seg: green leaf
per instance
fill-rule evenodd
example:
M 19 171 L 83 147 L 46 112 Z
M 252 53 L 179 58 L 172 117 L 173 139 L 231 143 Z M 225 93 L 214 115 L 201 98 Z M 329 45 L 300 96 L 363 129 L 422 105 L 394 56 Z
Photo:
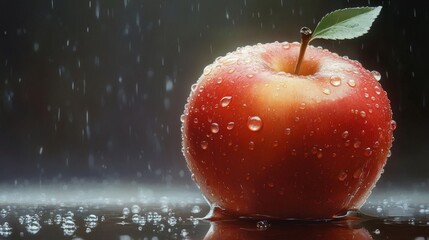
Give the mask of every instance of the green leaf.
M 324 39 L 333 39 L 331 40 L 340 39 L 350 39 L 355 38 L 367 33 L 376 17 L 378 16 L 381 10 L 381 6 L 376 7 L 371 7 L 349 8 L 337 10 L 328 14 L 323 17 L 316 27 L 311 37 L 310 41 L 317 38 Z

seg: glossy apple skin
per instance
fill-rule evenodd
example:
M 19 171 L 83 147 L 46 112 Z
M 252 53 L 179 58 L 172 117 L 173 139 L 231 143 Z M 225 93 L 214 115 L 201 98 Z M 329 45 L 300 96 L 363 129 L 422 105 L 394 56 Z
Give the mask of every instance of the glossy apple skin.
M 299 76 L 292 73 L 300 47 L 298 43 L 276 43 L 241 48 L 220 58 L 205 68 L 203 74 L 192 88 L 182 119 L 183 151 L 193 178 L 210 204 L 233 216 L 243 216 L 252 218 L 297 219 L 312 219 L 331 218 L 345 214 L 348 210 L 359 209 L 366 199 L 380 176 L 389 154 L 395 127 L 387 94 L 371 72 L 363 68 L 360 63 L 339 56 L 326 50 L 309 46 L 307 50 Z

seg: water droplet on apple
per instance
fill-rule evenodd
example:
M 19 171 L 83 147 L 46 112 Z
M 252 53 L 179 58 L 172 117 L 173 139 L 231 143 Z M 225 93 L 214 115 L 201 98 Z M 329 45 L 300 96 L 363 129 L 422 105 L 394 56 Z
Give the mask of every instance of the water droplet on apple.
M 360 111 L 360 116 L 363 118 L 367 117 L 366 116 L 366 112 L 364 111 Z
M 273 143 L 273 147 L 277 147 L 279 144 L 279 143 L 276 139 Z
M 234 127 L 235 123 L 233 122 L 229 122 L 227 125 L 227 130 L 232 130 Z
M 329 95 L 331 94 L 331 90 L 326 88 L 325 87 L 322 91 L 324 94 Z
M 223 63 L 225 65 L 231 65 L 237 62 L 238 58 L 234 57 L 225 57 L 221 59 L 221 63 Z
M 369 97 L 369 94 L 368 93 L 364 93 L 364 97 L 367 98 Z
M 381 74 L 377 71 L 373 70 L 375 71 L 371 71 L 372 74 L 377 81 L 379 81 L 381 78 Z
M 232 68 L 227 72 L 231 74 L 232 73 L 235 71 L 235 68 Z
M 340 181 L 344 181 L 347 177 L 348 176 L 346 172 L 343 171 L 342 170 L 338 176 L 338 180 Z
M 360 147 L 361 143 L 360 141 L 356 141 L 353 145 L 353 147 L 357 149 L 358 148 Z
M 347 84 L 351 87 L 355 87 L 356 85 L 355 81 L 353 79 L 349 79 L 351 80 L 348 80 Z
M 232 97 L 230 96 L 226 96 L 222 98 L 221 101 L 221 106 L 223 107 L 227 107 L 230 103 L 232 99 Z
M 332 76 L 331 75 L 330 80 L 331 85 L 337 87 L 341 85 L 341 78 L 337 76 Z
M 197 84 L 193 84 L 191 87 L 191 91 L 194 92 L 195 92 L 198 87 L 198 85 Z
M 201 147 L 204 151 L 205 150 L 208 148 L 208 142 L 206 141 L 202 141 L 201 143 Z
M 212 72 L 212 67 L 213 66 L 209 65 L 205 67 L 203 71 L 203 74 L 206 75 L 210 74 L 211 70 Z
M 222 83 L 223 80 L 222 77 L 218 77 L 216 82 L 219 84 Z
M 262 127 L 262 121 L 260 117 L 258 116 L 253 116 L 248 118 L 247 125 L 249 129 L 249 130 L 254 131 L 259 131 Z
M 299 108 L 302 110 L 305 109 L 306 105 L 305 103 L 301 103 Z
M 393 131 L 396 129 L 397 125 L 395 120 L 391 120 L 390 125 L 390 129 Z
M 323 154 L 319 149 L 319 152 L 317 154 L 317 158 L 319 159 L 323 158 Z
M 273 182 L 269 182 L 268 185 L 271 189 L 272 188 L 274 187 L 274 183 Z
M 253 78 L 255 76 L 252 74 L 248 74 L 247 77 L 249 78 Z
M 292 134 L 291 133 L 291 129 L 290 128 L 286 128 L 285 130 L 285 134 L 288 135 Z
M 212 133 L 218 133 L 219 131 L 219 125 L 216 123 L 212 123 L 211 125 L 211 129 L 210 127 Z
M 380 145 L 381 144 L 377 141 L 375 142 L 373 147 L 376 148 L 378 148 Z
M 368 157 L 372 155 L 373 151 L 372 152 L 371 148 L 367 147 L 369 148 L 366 148 L 364 152 L 364 156 Z
M 196 125 L 198 122 L 198 118 L 194 118 L 194 121 L 193 121 Z
M 346 140 L 345 142 L 345 146 L 348 147 L 350 144 L 350 140 Z
M 180 121 L 183 123 L 185 120 L 186 117 L 183 113 L 180 117 Z
M 301 119 L 298 117 L 299 116 L 295 117 L 295 122 L 297 122 Z
M 343 140 L 344 139 L 348 138 L 349 134 L 349 132 L 348 131 L 344 131 L 341 136 L 342 136 Z
M 362 168 L 359 168 L 354 172 L 353 177 L 354 179 L 358 179 L 362 176 L 363 170 Z
M 290 44 L 288 42 L 284 42 L 286 43 L 283 43 L 282 47 L 284 48 L 282 49 L 289 49 L 290 48 Z
M 249 144 L 249 150 L 254 150 L 255 144 L 253 141 L 250 141 Z
M 391 150 L 388 150 L 387 157 L 391 157 Z

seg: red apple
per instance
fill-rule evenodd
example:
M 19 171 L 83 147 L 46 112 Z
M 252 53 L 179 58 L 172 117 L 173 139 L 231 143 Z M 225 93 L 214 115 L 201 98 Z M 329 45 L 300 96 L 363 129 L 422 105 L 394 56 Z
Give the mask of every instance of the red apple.
M 378 81 L 380 77 L 379 73 L 366 70 L 360 63 L 320 48 L 308 47 L 299 75 L 293 73 L 300 47 L 299 43 L 275 43 L 244 47 L 217 59 L 204 69 L 203 74 L 192 88 L 182 119 L 183 151 L 194 179 L 212 207 L 219 207 L 223 213 L 238 217 L 287 219 L 294 218 L 315 219 L 330 218 L 345 214 L 349 210 L 359 209 L 369 195 L 380 175 L 389 155 L 395 125 L 387 96 Z

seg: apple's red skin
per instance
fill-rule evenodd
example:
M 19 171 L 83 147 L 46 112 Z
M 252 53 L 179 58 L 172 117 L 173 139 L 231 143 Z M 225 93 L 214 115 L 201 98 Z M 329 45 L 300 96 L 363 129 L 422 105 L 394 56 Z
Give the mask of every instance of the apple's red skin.
M 357 209 L 363 204 L 379 177 L 385 164 L 392 141 L 393 130 L 390 103 L 385 92 L 372 73 L 362 67 L 360 63 L 341 57 L 326 50 L 308 47 L 301 69 L 301 76 L 285 73 L 293 71 L 300 44 L 272 43 L 243 48 L 218 59 L 211 65 L 207 67 L 190 94 L 182 120 L 183 151 L 194 180 L 210 203 L 223 209 L 227 214 L 257 218 L 301 218 L 310 219 L 331 218 L 343 214 L 348 210 Z M 260 127 L 256 132 L 249 129 L 249 118 L 257 116 L 260 120 Z M 338 77 L 341 81 L 338 87 Z

